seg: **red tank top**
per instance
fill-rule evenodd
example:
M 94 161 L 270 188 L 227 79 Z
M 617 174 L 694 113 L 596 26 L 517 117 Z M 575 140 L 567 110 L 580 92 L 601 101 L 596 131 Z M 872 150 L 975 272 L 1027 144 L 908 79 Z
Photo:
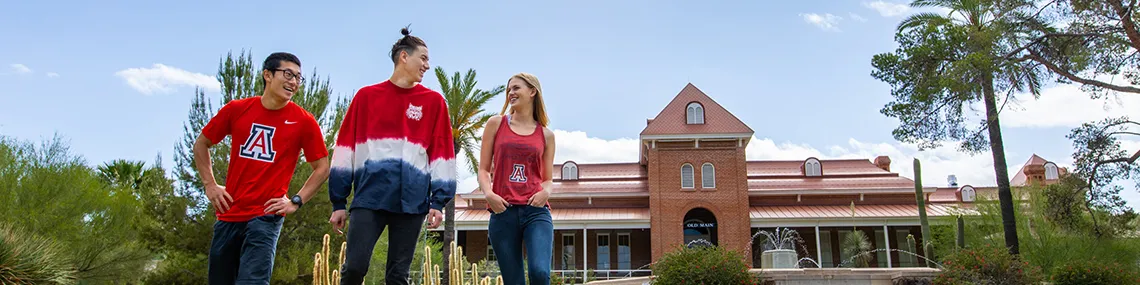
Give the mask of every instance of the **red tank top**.
M 545 135 L 541 126 L 536 126 L 535 130 L 529 135 L 519 135 L 512 130 L 509 125 L 510 116 L 505 116 L 496 133 L 493 146 L 493 178 L 492 191 L 506 200 L 509 205 L 526 205 L 530 196 L 542 190 L 543 172 L 543 158 L 545 147 Z

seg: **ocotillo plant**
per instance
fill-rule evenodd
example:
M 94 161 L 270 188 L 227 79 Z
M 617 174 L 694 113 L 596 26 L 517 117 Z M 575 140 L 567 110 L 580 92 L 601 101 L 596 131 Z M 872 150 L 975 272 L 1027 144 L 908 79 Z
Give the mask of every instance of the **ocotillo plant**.
M 346 243 L 342 241 L 338 258 L 339 263 L 336 270 L 333 270 L 329 265 L 328 259 L 331 253 L 329 247 L 330 237 L 327 233 L 323 237 L 322 247 L 321 251 L 315 254 L 313 270 L 313 285 L 328 285 L 339 284 L 341 275 L 339 270 L 345 260 Z
M 914 158 L 913 163 L 916 199 L 920 218 L 921 229 L 923 241 L 924 254 L 927 259 L 927 267 L 935 267 L 932 261 L 935 257 L 933 249 L 929 225 L 925 208 L 925 200 L 922 191 L 921 167 L 918 159 Z

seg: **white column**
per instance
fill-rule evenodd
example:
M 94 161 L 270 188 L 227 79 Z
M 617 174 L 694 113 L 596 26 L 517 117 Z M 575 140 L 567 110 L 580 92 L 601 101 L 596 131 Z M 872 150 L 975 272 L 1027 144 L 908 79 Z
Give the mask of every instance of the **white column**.
M 583 237 L 582 241 L 583 263 L 582 262 L 583 268 L 583 272 L 582 277 L 583 281 L 582 284 L 585 284 L 586 276 L 588 273 L 588 259 L 589 261 L 588 252 L 588 235 L 587 230 L 588 226 L 583 224 Z
M 818 268 L 822 268 L 822 252 L 821 245 L 819 225 L 816 225 L 815 228 L 816 235 L 815 236 L 817 252 L 817 260 L 816 260 Z
M 885 246 L 888 265 L 888 268 L 893 268 L 892 263 L 891 253 L 890 242 L 890 233 L 888 228 L 886 224 L 883 225 L 884 234 Z

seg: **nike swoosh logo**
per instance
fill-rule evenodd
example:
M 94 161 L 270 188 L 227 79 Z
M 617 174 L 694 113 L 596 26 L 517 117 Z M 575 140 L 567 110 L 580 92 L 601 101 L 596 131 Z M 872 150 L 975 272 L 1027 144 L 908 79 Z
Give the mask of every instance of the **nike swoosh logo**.
M 286 124 L 294 124 L 297 122 L 291 121 L 286 120 L 285 123 Z

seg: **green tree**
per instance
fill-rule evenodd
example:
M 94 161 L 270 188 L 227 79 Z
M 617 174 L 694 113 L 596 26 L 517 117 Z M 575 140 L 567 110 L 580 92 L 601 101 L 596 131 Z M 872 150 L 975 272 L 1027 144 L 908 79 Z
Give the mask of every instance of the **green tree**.
M 1140 10 L 1137 9 L 1138 1 L 1109 0 L 1066 0 L 1047 2 L 1038 10 L 1045 13 L 1038 13 L 1040 20 L 1050 20 L 1053 25 L 1038 25 L 1034 27 L 1040 33 L 1028 43 L 1024 57 L 1039 63 L 1058 76 L 1062 83 L 1078 83 L 1083 85 L 1083 89 L 1091 92 L 1093 98 L 1100 98 L 1111 92 L 1140 93 L 1140 73 L 1135 67 L 1140 65 L 1140 58 L 1136 51 L 1140 50 L 1140 33 L 1136 23 Z M 1103 80 L 1096 77 L 1123 75 L 1125 81 L 1121 83 Z
M 443 68 L 437 67 L 433 70 L 440 84 L 441 91 L 447 103 L 450 116 L 456 154 L 464 153 L 468 161 L 468 170 L 477 174 L 478 163 L 477 154 L 480 147 L 481 135 L 480 131 L 492 114 L 485 112 L 484 106 L 490 99 L 504 91 L 504 85 L 499 85 L 489 90 L 476 89 L 476 71 L 470 68 L 461 79 L 459 72 L 455 72 L 449 80 Z M 454 200 L 445 206 L 445 215 L 443 239 L 443 244 L 448 245 L 455 240 L 454 234 L 455 224 L 455 209 Z M 450 246 L 443 246 L 443 260 L 449 260 L 450 254 Z M 441 266 L 441 271 L 448 272 L 449 264 L 445 262 Z M 443 282 L 448 282 L 448 276 L 444 273 Z
M 1023 47 L 1034 32 L 1030 27 L 1034 25 L 1031 15 L 1036 11 L 1031 1 L 943 0 L 916 0 L 910 4 L 914 7 L 939 7 L 949 9 L 949 14 L 922 13 L 910 16 L 899 24 L 895 38 L 899 45 L 895 52 L 874 55 L 872 77 L 890 83 L 895 100 L 887 104 L 880 112 L 887 116 L 898 118 L 901 124 L 892 132 L 897 140 L 918 144 L 921 149 L 933 148 L 948 140 L 961 141 L 960 149 L 972 153 L 979 153 L 987 148 L 991 151 L 1002 211 L 1006 246 L 1013 255 L 1019 252 L 1015 216 L 999 119 L 999 113 L 1016 94 L 1026 92 L 1038 97 L 1042 78 L 1048 75 L 1038 64 L 1020 57 L 1025 51 Z M 975 127 L 969 127 L 965 121 L 969 118 L 968 108 L 978 101 L 983 102 L 985 118 Z M 999 106 L 999 96 L 1005 97 Z M 988 130 L 988 139 L 984 134 Z
M 1091 216 L 1092 225 L 1095 236 L 1099 237 L 1118 234 L 1122 224 L 1126 224 L 1136 217 L 1136 214 L 1119 195 L 1124 188 L 1114 182 L 1133 180 L 1140 188 L 1140 169 L 1135 163 L 1140 156 L 1140 149 L 1133 154 L 1122 148 L 1119 141 L 1121 137 L 1140 137 L 1140 131 L 1136 130 L 1140 124 L 1125 117 L 1105 119 L 1099 122 L 1087 123 L 1073 130 L 1067 137 L 1072 140 L 1074 151 L 1073 155 L 1075 170 L 1072 175 L 1082 181 L 1073 188 L 1084 188 L 1082 198 L 1085 208 Z M 1101 223 L 1100 219 L 1108 219 L 1112 225 L 1106 226 Z

